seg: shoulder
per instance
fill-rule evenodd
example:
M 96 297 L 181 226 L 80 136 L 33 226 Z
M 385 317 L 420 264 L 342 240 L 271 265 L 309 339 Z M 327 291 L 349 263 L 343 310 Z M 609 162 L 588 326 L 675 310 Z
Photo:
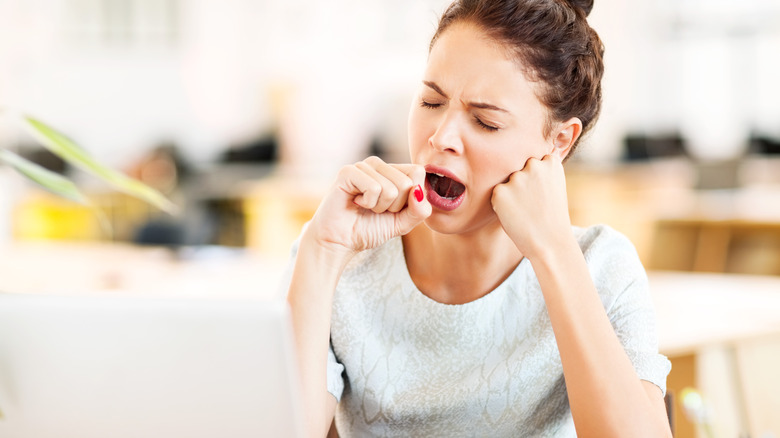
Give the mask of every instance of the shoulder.
M 582 251 L 595 285 L 602 296 L 609 295 L 617 295 L 631 287 L 645 288 L 647 281 L 646 273 L 634 246 L 626 236 L 614 229 L 606 225 L 598 225 L 585 228 L 573 227 L 573 231 Z
M 609 267 L 616 264 L 622 265 L 623 268 L 627 264 L 639 265 L 637 267 L 641 268 L 641 263 L 637 252 L 633 244 L 626 236 L 614 229 L 606 225 L 597 225 L 585 228 L 572 227 L 574 235 L 589 266 L 598 265 L 605 265 Z
M 635 248 L 629 239 L 623 234 L 607 225 L 600 224 L 584 228 L 580 227 L 572 227 L 573 232 L 586 258 L 590 258 L 608 255 L 618 253 L 636 256 L 636 252 Z

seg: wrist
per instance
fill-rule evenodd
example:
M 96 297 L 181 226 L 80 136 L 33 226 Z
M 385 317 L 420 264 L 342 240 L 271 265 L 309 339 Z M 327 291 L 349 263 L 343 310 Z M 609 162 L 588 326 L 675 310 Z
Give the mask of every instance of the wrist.
M 534 264 L 541 264 L 551 266 L 558 263 L 562 260 L 568 259 L 568 256 L 574 255 L 581 256 L 582 252 L 578 242 L 572 233 L 568 232 L 554 235 L 534 246 L 531 250 L 523 255 Z
M 330 308 L 333 294 L 343 271 L 353 254 L 338 245 L 318 241 L 308 228 L 303 233 L 299 242 L 287 301 L 296 309 L 303 307 L 311 309 L 316 313 L 321 309 Z
M 313 259 L 317 260 L 323 267 L 328 266 L 335 268 L 340 272 L 357 252 L 339 243 L 333 242 L 321 237 L 313 227 L 308 227 L 302 234 L 299 246 L 299 253 L 306 253 Z

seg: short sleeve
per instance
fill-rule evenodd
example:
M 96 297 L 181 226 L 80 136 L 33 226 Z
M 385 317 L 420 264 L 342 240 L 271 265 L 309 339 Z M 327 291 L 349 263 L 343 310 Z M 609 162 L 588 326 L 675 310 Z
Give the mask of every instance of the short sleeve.
M 329 345 L 327 365 L 327 390 L 335 397 L 337 401 L 340 401 L 344 388 L 344 383 L 343 374 L 345 367 L 339 362 L 334 353 L 332 345 Z M 286 268 L 279 285 L 278 293 L 279 297 L 286 297 L 288 292 L 292 277 L 300 239 L 296 239 L 291 248 L 289 260 Z
M 658 386 L 663 394 L 666 394 L 666 379 L 671 369 L 671 363 L 666 357 L 658 352 L 658 347 L 655 320 L 655 314 L 650 297 L 646 275 L 631 284 L 618 296 L 609 314 L 613 326 L 622 344 L 640 379 L 651 382 Z
M 632 363 L 639 378 L 650 382 L 659 387 L 664 395 L 666 392 L 666 379 L 671 369 L 671 362 L 658 351 L 655 312 L 649 290 L 648 279 L 634 246 L 625 236 L 606 226 L 596 226 L 588 229 L 580 240 L 590 271 L 611 323 L 629 359 Z
M 343 373 L 345 369 L 344 365 L 340 363 L 336 357 L 331 344 L 328 351 L 327 372 L 327 386 L 328 392 L 334 396 L 338 402 L 340 402 L 344 388 L 344 382 Z

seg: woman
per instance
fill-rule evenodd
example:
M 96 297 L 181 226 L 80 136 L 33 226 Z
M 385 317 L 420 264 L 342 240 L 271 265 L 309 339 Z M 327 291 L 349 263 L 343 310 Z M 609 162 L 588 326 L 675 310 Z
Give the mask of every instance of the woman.
M 558 0 L 458 0 L 445 11 L 430 47 L 428 64 L 409 114 L 409 144 L 412 164 L 388 164 L 374 157 L 344 168 L 298 241 L 288 297 L 291 308 L 310 436 L 324 436 L 335 417 L 341 436 L 575 436 L 670 436 L 663 400 L 669 360 L 658 354 L 646 276 L 632 245 L 621 235 L 605 226 L 582 229 L 570 225 L 562 164 L 599 115 L 603 46 L 585 19 L 592 5 Z

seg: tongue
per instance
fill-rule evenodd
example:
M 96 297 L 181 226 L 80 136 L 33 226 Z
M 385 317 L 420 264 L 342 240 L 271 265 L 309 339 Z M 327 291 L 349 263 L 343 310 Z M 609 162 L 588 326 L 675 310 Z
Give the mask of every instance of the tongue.
M 428 175 L 429 182 L 434 191 L 440 196 L 444 198 L 454 199 L 461 195 L 465 190 L 465 186 L 447 177 L 429 173 Z

